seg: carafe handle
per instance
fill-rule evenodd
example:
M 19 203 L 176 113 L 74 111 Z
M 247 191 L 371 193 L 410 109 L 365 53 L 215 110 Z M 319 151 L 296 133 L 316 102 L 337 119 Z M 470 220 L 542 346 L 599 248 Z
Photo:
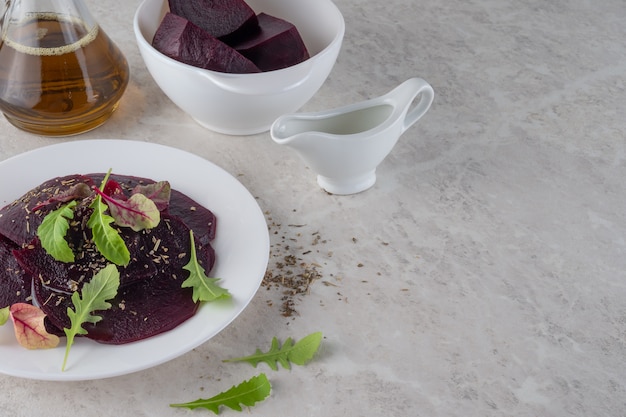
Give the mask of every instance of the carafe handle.
M 11 0 L 6 0 L 4 1 L 0 1 L 0 33 L 4 33 L 4 25 L 5 19 L 7 15 L 11 5 Z
M 4 2 L 0 2 L 0 32 L 2 29 L 5 17 L 5 15 L 10 5 L 10 0 L 5 0 Z

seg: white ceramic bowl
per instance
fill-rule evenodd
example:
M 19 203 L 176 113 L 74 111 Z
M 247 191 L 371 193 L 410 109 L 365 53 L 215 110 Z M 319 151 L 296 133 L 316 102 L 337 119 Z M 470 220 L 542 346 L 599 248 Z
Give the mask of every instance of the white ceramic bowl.
M 308 60 L 287 68 L 268 72 L 248 74 L 230 74 L 196 68 L 179 62 L 162 54 L 151 46 L 152 39 L 165 13 L 169 10 L 167 0 L 144 0 L 137 10 L 134 20 L 134 29 L 139 49 L 148 71 L 165 94 L 179 107 L 204 127 L 217 132 L 234 135 L 247 135 L 267 131 L 276 118 L 283 114 L 294 112 L 307 102 L 320 88 L 333 68 L 340 50 L 345 30 L 345 24 L 341 13 L 331 0 L 247 0 L 248 5 L 257 13 L 263 12 L 287 20 L 296 26 L 311 56 Z

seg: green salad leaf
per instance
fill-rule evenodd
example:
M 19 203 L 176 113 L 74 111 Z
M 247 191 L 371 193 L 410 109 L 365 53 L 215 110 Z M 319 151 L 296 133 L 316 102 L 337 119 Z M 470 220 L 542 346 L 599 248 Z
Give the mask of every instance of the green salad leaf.
M 85 323 L 90 323 L 94 324 L 102 320 L 102 317 L 92 313 L 96 311 L 108 310 L 112 307 L 108 301 L 116 296 L 120 282 L 120 275 L 116 265 L 108 265 L 93 276 L 91 280 L 83 285 L 81 292 L 74 292 L 71 297 L 74 308 L 68 307 L 67 314 L 71 323 L 71 327 L 63 329 L 67 338 L 67 343 L 62 368 L 62 370 L 65 370 L 70 349 L 73 344 L 75 336 L 87 334 L 87 331 L 81 326 Z
M 73 252 L 65 238 L 65 236 L 70 226 L 69 221 L 74 218 L 73 208 L 77 205 L 77 201 L 72 201 L 46 215 L 37 230 L 37 235 L 39 238 L 42 246 L 52 257 L 58 261 L 69 263 L 74 261 L 75 257 Z
M 142 194 L 154 202 L 159 210 L 163 210 L 167 208 L 169 204 L 171 197 L 171 184 L 167 181 L 160 181 L 150 184 L 140 184 L 134 187 L 131 194 Z
M 110 213 L 117 225 L 130 228 L 135 232 L 156 227 L 160 221 L 160 212 L 155 202 L 145 195 L 140 193 L 132 194 L 131 197 L 125 200 L 117 199 L 108 196 L 100 190 L 95 191 L 107 205 Z
M 130 253 L 124 241 L 117 230 L 110 225 L 114 222 L 114 218 L 105 213 L 108 207 L 102 200 L 100 192 L 90 206 L 93 211 L 88 221 L 87 226 L 91 229 L 94 242 L 100 253 L 109 261 L 121 266 L 125 266 L 129 264 L 130 260 Z M 110 175 L 110 170 L 103 180 L 100 191 L 103 189 Z
M 292 338 L 287 338 L 281 348 L 276 336 L 272 340 L 270 350 L 264 353 L 258 347 L 254 354 L 243 357 L 224 360 L 223 362 L 247 362 L 255 367 L 261 362 L 265 362 L 273 370 L 278 370 L 277 363 L 281 364 L 285 369 L 290 369 L 290 363 L 297 365 L 304 365 L 312 359 L 316 353 L 321 343 L 322 337 L 322 332 L 317 332 L 309 335 L 294 344 Z
M 254 405 L 258 402 L 265 400 L 271 392 L 271 385 L 265 374 L 260 374 L 236 386 L 234 386 L 228 390 L 208 399 L 201 399 L 187 403 L 175 404 L 170 404 L 171 407 L 192 409 L 204 408 L 218 414 L 220 406 L 225 406 L 237 411 L 242 411 L 242 404 L 249 407 Z
M 18 342 L 22 347 L 29 349 L 49 349 L 57 347 L 60 343 L 60 339 L 57 335 L 49 333 L 46 329 L 44 322 L 46 315 L 40 308 L 31 304 L 23 303 L 16 303 L 10 306 L 10 316 L 13 322 L 15 335 Z
M 56 260 L 69 263 L 74 261 L 75 257 L 65 238 L 70 226 L 68 221 L 74 218 L 73 210 L 78 203 L 75 199 L 85 199 L 95 193 L 93 200 L 89 206 L 93 210 L 86 225 L 91 229 L 93 240 L 99 252 L 108 260 L 120 266 L 126 266 L 130 261 L 130 252 L 118 229 L 110 225 L 114 223 L 119 226 L 131 228 L 135 232 L 156 227 L 160 222 L 160 209 L 164 209 L 168 206 L 171 193 L 171 188 L 168 182 L 164 181 L 155 184 L 136 186 L 129 199 L 117 199 L 107 195 L 104 191 L 111 174 L 110 169 L 105 176 L 99 188 L 92 189 L 84 183 L 80 183 L 42 203 L 37 209 L 51 203 L 70 201 L 69 203 L 46 215 L 37 231 L 38 236 L 44 249 Z
M 55 194 L 48 199 L 41 202 L 31 208 L 31 212 L 35 212 L 50 204 L 62 202 L 63 203 L 69 202 L 73 200 L 77 200 L 86 198 L 92 195 L 91 187 L 84 183 L 80 182 L 72 186 L 65 191 L 60 192 Z
M 216 284 L 219 278 L 208 278 L 204 269 L 199 263 L 197 258 L 194 235 L 192 230 L 190 230 L 190 240 L 191 252 L 190 261 L 183 268 L 189 272 L 189 276 L 182 284 L 182 288 L 193 288 L 193 292 L 192 297 L 194 302 L 203 301 L 214 301 L 220 299 L 226 299 L 231 297 L 230 293 L 225 289 Z
M 10 316 L 10 306 L 6 306 L 8 307 L 1 308 L 0 311 L 0 326 L 2 326 L 7 323 L 8 320 Z

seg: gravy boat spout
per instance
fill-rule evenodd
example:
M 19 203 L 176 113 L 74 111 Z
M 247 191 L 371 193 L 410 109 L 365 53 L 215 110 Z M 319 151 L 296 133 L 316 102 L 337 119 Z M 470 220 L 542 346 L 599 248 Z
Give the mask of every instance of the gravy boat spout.
M 286 114 L 278 118 L 270 128 L 271 137 L 276 143 L 293 148 L 310 168 L 317 172 L 317 182 L 323 189 L 332 194 L 346 195 L 365 191 L 376 183 L 376 168 L 390 152 L 401 135 L 428 111 L 434 98 L 434 92 L 431 86 L 421 78 L 411 78 L 384 95 L 376 98 L 334 109 L 318 112 Z M 418 102 L 412 105 L 419 95 Z

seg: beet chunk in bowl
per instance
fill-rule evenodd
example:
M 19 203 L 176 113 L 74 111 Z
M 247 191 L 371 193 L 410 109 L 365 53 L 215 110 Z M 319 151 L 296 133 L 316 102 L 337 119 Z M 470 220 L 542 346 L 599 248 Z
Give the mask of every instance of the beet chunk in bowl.
M 152 46 L 153 39 L 165 15 L 170 11 L 167 0 L 144 0 L 135 14 L 134 25 L 138 46 L 145 64 L 156 83 L 173 102 L 201 125 L 216 132 L 234 135 L 245 135 L 265 132 L 280 115 L 294 112 L 308 102 L 324 83 L 334 66 L 342 44 L 345 28 L 345 24 L 341 13 L 331 0 L 248 0 L 247 4 L 258 14 L 262 13 L 282 19 L 295 25 L 311 57 L 295 65 L 280 69 L 253 73 L 235 74 L 198 68 L 178 61 L 161 53 Z

